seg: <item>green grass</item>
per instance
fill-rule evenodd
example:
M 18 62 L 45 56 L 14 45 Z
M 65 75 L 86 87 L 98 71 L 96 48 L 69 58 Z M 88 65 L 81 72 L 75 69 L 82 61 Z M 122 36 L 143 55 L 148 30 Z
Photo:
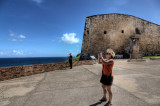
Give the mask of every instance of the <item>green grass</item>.
M 160 56 L 145 56 L 142 58 L 160 58 Z
M 74 58 L 73 57 L 73 61 L 79 61 L 80 57 L 80 55 Z

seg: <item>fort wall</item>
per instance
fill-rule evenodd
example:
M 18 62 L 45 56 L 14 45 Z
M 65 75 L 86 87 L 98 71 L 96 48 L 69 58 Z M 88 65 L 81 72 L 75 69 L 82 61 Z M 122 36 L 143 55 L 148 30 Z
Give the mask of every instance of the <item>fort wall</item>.
M 147 21 L 136 17 L 135 16 L 120 14 L 103 14 L 105 15 L 100 15 L 90 16 L 86 18 L 84 31 L 82 48 L 81 51 L 81 59 L 85 59 L 89 56 L 93 55 L 93 56 L 97 57 L 97 53 L 101 51 L 102 52 L 106 52 L 104 51 L 108 48 L 112 48 L 116 53 L 117 54 L 129 54 L 130 48 L 130 36 L 135 35 L 139 37 L 139 49 L 141 54 L 142 52 L 142 55 L 151 55 L 160 54 L 160 26 L 156 24 Z

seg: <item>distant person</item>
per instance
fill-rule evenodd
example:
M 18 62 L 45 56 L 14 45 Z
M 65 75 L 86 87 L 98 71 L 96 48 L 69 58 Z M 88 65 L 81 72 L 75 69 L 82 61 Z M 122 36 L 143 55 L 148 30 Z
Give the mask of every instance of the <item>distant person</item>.
M 71 55 L 67 58 L 69 59 L 70 69 L 72 69 L 72 54 L 71 53 L 68 55 Z
M 106 52 L 106 58 L 104 59 L 101 52 L 100 54 L 99 52 L 98 57 L 98 63 L 101 64 L 102 64 L 102 75 L 100 81 L 102 84 L 103 92 L 103 96 L 101 100 L 100 101 L 102 102 L 107 101 L 106 95 L 108 90 L 109 98 L 109 100 L 106 105 L 108 106 L 112 105 L 112 93 L 111 88 L 113 81 L 113 75 L 112 70 L 114 63 L 113 59 L 115 55 L 114 51 L 111 49 L 107 49 Z

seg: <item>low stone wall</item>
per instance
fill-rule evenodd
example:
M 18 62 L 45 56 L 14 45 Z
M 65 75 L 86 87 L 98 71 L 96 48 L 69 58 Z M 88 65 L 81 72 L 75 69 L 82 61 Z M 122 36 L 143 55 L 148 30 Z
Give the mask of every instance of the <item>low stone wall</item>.
M 69 67 L 69 63 L 67 62 L 60 62 L 58 63 L 53 63 L 43 64 L 27 65 L 18 66 L 6 67 L 1 67 L 0 70 L 0 81 L 11 79 L 20 77 L 27 76 L 40 73 L 52 71 L 57 70 L 59 70 Z M 75 66 L 84 65 L 92 64 L 96 63 L 96 60 L 85 60 L 83 61 L 76 61 L 72 63 L 74 67 Z
M 150 60 L 160 60 L 160 58 L 158 57 L 156 58 L 150 58 Z

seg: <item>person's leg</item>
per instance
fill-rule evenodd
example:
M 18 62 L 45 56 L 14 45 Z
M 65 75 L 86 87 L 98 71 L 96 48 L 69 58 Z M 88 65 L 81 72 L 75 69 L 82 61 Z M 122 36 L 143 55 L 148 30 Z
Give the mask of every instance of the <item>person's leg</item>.
M 73 63 L 69 62 L 70 66 L 70 70 L 72 68 L 72 64 Z
M 103 83 L 102 85 L 103 93 L 103 98 L 101 99 L 106 99 L 107 89 L 106 91 L 106 87 Z
M 111 86 L 107 86 L 107 90 L 109 94 L 109 101 L 111 105 L 112 103 L 112 98 L 113 94 L 112 96 Z
M 72 67 L 72 61 L 71 63 L 71 69 Z

